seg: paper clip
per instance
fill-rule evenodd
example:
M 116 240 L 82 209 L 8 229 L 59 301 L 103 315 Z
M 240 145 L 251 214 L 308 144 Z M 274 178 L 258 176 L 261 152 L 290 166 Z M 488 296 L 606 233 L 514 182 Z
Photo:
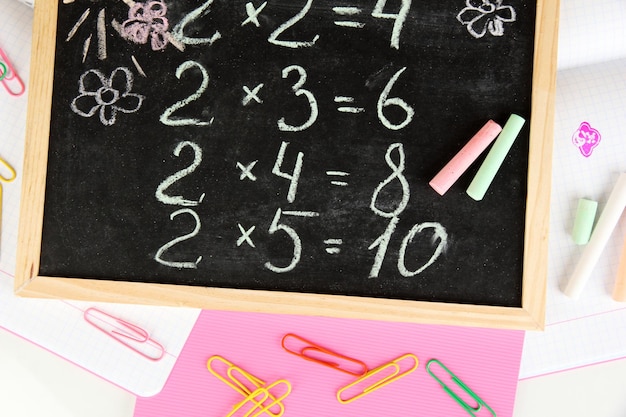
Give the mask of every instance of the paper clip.
M 1 227 L 2 210 L 3 190 L 1 182 L 5 182 L 7 183 L 11 182 L 16 179 L 17 174 L 15 170 L 7 161 L 0 157 L 0 164 L 6 168 L 10 174 L 8 177 L 3 176 L 0 170 L 0 225 Z
M 0 48 L 0 64 L 2 67 L 2 74 L 0 77 L 0 81 L 9 94 L 13 96 L 19 96 L 23 94 L 25 90 L 25 86 L 23 82 L 17 73 L 15 69 L 11 64 L 6 54 L 2 48 Z
M 251 396 L 256 391 L 266 386 L 265 382 L 234 364 L 226 359 L 218 355 L 214 355 L 207 360 L 207 369 L 220 380 L 232 388 L 240 394 L 247 398 Z M 267 413 L 274 417 L 279 417 L 284 411 L 283 404 L 268 391 L 268 399 L 272 401 L 273 407 L 278 406 L 281 410 L 277 413 Z M 216 361 L 226 367 L 225 377 L 215 368 L 214 364 Z M 289 384 L 289 390 L 291 389 Z
M 367 373 L 368 369 L 367 365 L 361 361 L 342 355 L 313 343 L 295 334 L 289 333 L 282 338 L 281 343 L 284 350 L 294 355 L 301 357 L 306 360 L 314 362 L 340 371 L 346 373 L 357 376 L 361 376 Z M 294 339 L 305 344 L 307 344 L 298 351 L 286 347 L 289 339 Z M 357 366 L 359 370 L 354 370 L 350 369 L 351 364 Z M 315 354 L 319 354 L 320 357 L 315 357 Z M 323 358 L 328 356 L 328 359 Z
M 340 403 L 345 404 L 355 400 L 364 396 L 407 375 L 417 369 L 418 365 L 418 358 L 412 354 L 406 354 L 394 360 L 369 371 L 363 376 L 359 378 L 355 381 L 337 391 L 337 398 Z M 358 390 L 357 393 L 346 399 L 342 398 L 342 394 L 351 388 L 356 387 L 380 373 L 391 369 L 391 374 L 377 380 L 373 383 L 369 384 L 363 388 Z M 411 360 L 415 363 L 408 369 L 403 371 L 401 369 L 400 363 L 407 360 Z
M 207 368 L 212 374 L 245 397 L 249 396 L 255 390 L 264 386 L 265 382 L 232 363 L 219 355 L 214 355 L 207 360 Z M 221 375 L 219 371 L 213 365 L 214 362 L 219 362 L 227 367 L 226 368 L 225 374 L 227 378 Z M 244 378 L 248 385 L 252 385 L 252 389 L 234 375 L 238 374 Z
M 85 310 L 83 316 L 87 322 L 123 345 L 138 353 L 142 356 L 152 361 L 158 361 L 163 357 L 165 352 L 163 346 L 149 337 L 148 332 L 138 326 L 104 312 L 98 309 L 92 307 Z
M 467 411 L 470 415 L 475 416 L 483 407 L 494 417 L 496 417 L 496 413 L 463 382 L 444 365 L 438 359 L 432 359 L 427 362 L 426 368 L 427 372 L 441 385 L 445 392 Z M 430 369 L 432 364 L 436 364 L 442 368 L 447 373 L 451 380 L 475 401 L 476 401 L 476 407 L 472 407 L 447 385 Z
M 273 383 L 255 390 L 242 401 L 234 406 L 233 409 L 226 417 L 232 417 L 236 415 L 238 411 L 242 410 L 247 405 L 251 404 L 250 408 L 241 415 L 243 417 L 256 417 L 265 413 L 271 416 L 278 417 L 283 416 L 285 409 L 281 402 L 284 399 L 291 393 L 291 384 L 285 380 L 278 380 Z M 271 394 L 270 395 L 270 390 L 280 385 L 284 385 L 286 388 L 284 393 L 277 397 Z M 275 407 L 279 407 L 279 413 L 274 413 L 269 410 Z M 271 400 L 270 404 L 266 404 L 267 400 Z M 262 398 L 256 398 L 260 396 Z
M 6 177 L 0 173 L 0 181 L 8 183 L 13 181 L 14 180 L 15 180 L 17 175 L 15 170 L 6 160 L 1 157 L 0 158 L 0 164 L 1 164 L 7 169 L 10 174 L 10 176 Z

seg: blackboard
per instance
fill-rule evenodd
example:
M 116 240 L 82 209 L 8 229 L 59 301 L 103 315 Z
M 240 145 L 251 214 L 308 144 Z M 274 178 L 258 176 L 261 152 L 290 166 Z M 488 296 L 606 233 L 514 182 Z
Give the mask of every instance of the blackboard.
M 380 0 L 352 2 L 334 0 L 270 1 L 215 0 L 62 2 L 47 0 L 37 4 L 36 14 L 51 21 L 51 29 L 35 29 L 36 38 L 49 44 L 50 66 L 36 65 L 33 83 L 43 84 L 48 96 L 36 98 L 45 111 L 29 110 L 45 133 L 45 156 L 38 141 L 37 174 L 25 187 L 39 184 L 33 204 L 39 207 L 34 225 L 25 225 L 23 278 L 18 287 L 26 296 L 38 278 L 87 288 L 88 298 L 100 299 L 104 293 L 125 293 L 124 288 L 180 288 L 194 295 L 191 304 L 212 307 L 210 300 L 198 302 L 196 295 L 223 289 L 236 309 L 239 299 L 308 300 L 289 312 L 309 312 L 321 300 L 351 300 L 364 312 L 381 302 L 393 313 L 394 306 L 436 306 L 445 310 L 478 306 L 489 312 L 531 315 L 532 327 L 541 326 L 545 268 L 549 183 L 551 105 L 554 76 L 555 5 L 547 11 L 542 1 L 507 0 L 503 2 Z M 503 124 L 512 113 L 528 120 L 482 202 L 470 199 L 465 192 L 480 160 L 442 197 L 427 182 L 490 119 Z M 188 304 L 185 298 L 157 296 L 157 302 Z M 531 279 L 536 297 L 529 301 L 525 291 Z M 42 133 L 28 132 L 32 150 Z M 541 266 L 528 278 L 529 258 Z M 414 320 L 421 318 L 403 312 L 393 319 Z M 48 296 L 68 296 L 53 289 Z M 524 303 L 538 304 L 538 314 Z M 276 300 L 264 309 L 276 311 Z

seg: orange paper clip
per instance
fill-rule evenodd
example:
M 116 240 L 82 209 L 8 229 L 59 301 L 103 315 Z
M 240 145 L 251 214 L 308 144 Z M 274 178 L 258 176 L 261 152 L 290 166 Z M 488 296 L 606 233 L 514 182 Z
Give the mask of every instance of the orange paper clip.
M 291 391 L 291 384 L 285 380 L 278 380 L 273 383 L 255 390 L 242 401 L 234 406 L 232 411 L 225 417 L 232 417 L 236 416 L 247 417 L 256 417 L 262 414 L 267 414 L 274 417 L 281 417 L 284 413 L 285 409 L 281 401 L 287 397 Z M 285 388 L 283 393 L 277 397 L 269 392 L 271 390 L 282 384 Z M 270 410 L 277 407 L 280 410 L 276 413 Z M 268 399 L 271 402 L 267 403 Z
M 3 71 L 0 75 L 0 81 L 9 94 L 13 96 L 19 96 L 23 94 L 25 90 L 25 86 L 23 82 L 8 59 L 7 55 L 1 47 L 0 50 L 0 71 Z
M 157 361 L 163 357 L 165 352 L 163 346 L 149 337 L 148 332 L 138 326 L 104 312 L 95 308 L 89 308 L 83 313 L 84 318 L 87 322 L 113 339 L 150 360 Z
M 340 354 L 320 346 L 297 335 L 289 333 L 282 338 L 281 344 L 284 350 L 288 352 L 304 359 L 310 361 L 356 376 L 361 376 L 366 374 L 368 370 L 367 365 L 361 361 Z M 296 344 L 301 346 L 298 350 L 294 349 Z M 291 348 L 286 345 L 291 345 Z
M 418 358 L 412 354 L 406 354 L 395 359 L 368 372 L 357 380 L 342 388 L 337 393 L 337 398 L 339 402 L 343 404 L 348 403 L 364 396 L 407 375 L 417 369 L 418 365 Z M 386 371 L 391 371 L 390 375 L 385 375 L 381 378 L 373 378 Z M 410 361 L 414 363 L 407 369 L 403 370 L 404 366 Z M 341 395 L 347 391 L 353 391 L 348 393 L 349 397 L 344 399 Z M 372 383 L 367 381 L 372 379 L 376 380 Z

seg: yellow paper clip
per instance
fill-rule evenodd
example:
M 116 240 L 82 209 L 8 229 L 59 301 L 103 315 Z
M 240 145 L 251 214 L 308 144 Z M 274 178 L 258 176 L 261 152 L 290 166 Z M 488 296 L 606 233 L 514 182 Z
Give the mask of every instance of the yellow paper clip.
M 264 386 L 265 382 L 232 363 L 219 355 L 214 355 L 207 362 L 207 369 L 220 380 L 225 383 L 245 397 L 249 396 L 255 390 Z M 218 362 L 226 366 L 226 370 L 225 372 L 227 379 L 216 370 L 214 366 L 214 362 Z M 252 388 L 246 385 L 239 379 L 234 374 L 240 374 L 245 380 L 247 382 L 253 386 Z
M 368 370 L 367 365 L 361 361 L 337 353 L 313 343 L 295 334 L 289 333 L 283 337 L 281 344 L 284 350 L 294 355 L 301 357 L 306 360 L 314 362 L 352 375 L 359 376 L 365 375 Z M 294 345 L 306 345 L 298 350 L 293 349 Z M 289 348 L 287 345 L 293 345 Z M 350 368 L 354 365 L 354 369 Z
M 17 174 L 16 173 L 15 169 L 5 160 L 1 157 L 0 158 L 0 164 L 1 164 L 7 169 L 10 174 L 10 176 L 6 177 L 0 173 L 0 181 L 8 183 L 11 182 L 16 179 Z
M 241 417 L 256 417 L 265 413 L 274 417 L 281 417 L 284 413 L 285 409 L 281 401 L 287 397 L 291 391 L 291 384 L 285 380 L 278 380 L 273 383 L 255 390 L 242 401 L 234 406 L 233 409 L 226 417 L 234 417 L 240 410 L 242 412 Z M 270 393 L 270 390 L 280 385 L 284 385 L 286 387 L 284 393 L 277 397 Z M 273 407 L 278 407 L 279 409 L 278 413 L 270 412 Z M 249 405 L 249 409 L 243 412 L 245 405 Z M 266 404 L 267 400 L 271 400 L 269 404 Z M 256 398 L 260 396 L 262 398 Z
M 266 386 L 265 382 L 222 357 L 218 355 L 214 355 L 207 360 L 207 369 L 216 377 L 242 395 L 247 398 L 257 391 Z M 284 412 L 283 407 L 273 395 L 268 390 L 268 398 L 279 407 L 281 408 L 280 414 L 267 413 L 274 417 L 279 417 Z M 216 362 L 220 363 L 227 368 L 224 373 L 227 376 L 225 377 L 215 368 L 214 363 Z
M 427 372 L 440 384 L 446 393 L 467 411 L 470 415 L 474 416 L 484 407 L 494 417 L 496 417 L 496 413 L 463 382 L 437 359 L 432 359 L 427 362 L 426 368 Z M 432 364 L 437 364 L 446 373 L 450 380 L 458 386 L 476 402 L 476 407 L 471 406 L 456 393 L 431 370 Z
M 2 187 L 1 182 L 5 182 L 7 183 L 11 182 L 16 179 L 17 174 L 14 168 L 6 161 L 0 156 L 0 164 L 4 166 L 8 171 L 10 175 L 5 177 L 0 170 L 0 224 L 1 226 L 2 211 L 2 207 L 3 191 Z
M 406 354 L 394 360 L 371 370 L 357 380 L 342 388 L 337 393 L 337 398 L 339 402 L 343 404 L 348 403 L 364 396 L 407 375 L 417 369 L 418 365 L 418 358 L 413 354 Z M 357 387 L 380 373 L 391 369 L 391 374 L 384 376 L 373 383 L 367 385 L 361 389 L 355 390 L 357 392 L 345 399 L 341 395 L 352 388 Z M 414 362 L 410 368 L 403 371 L 400 364 L 410 360 Z

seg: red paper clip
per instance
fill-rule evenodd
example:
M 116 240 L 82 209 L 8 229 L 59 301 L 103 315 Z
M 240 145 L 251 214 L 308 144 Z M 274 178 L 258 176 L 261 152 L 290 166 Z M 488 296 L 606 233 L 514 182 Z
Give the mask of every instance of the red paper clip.
M 138 326 L 104 312 L 95 308 L 88 308 L 84 313 L 84 319 L 89 323 L 118 342 L 152 361 L 158 361 L 163 357 L 165 352 L 163 346 L 149 337 L 148 332 Z
M 3 71 L 0 75 L 0 81 L 9 94 L 13 96 L 19 96 L 23 94 L 25 90 L 25 86 L 23 82 L 8 59 L 7 55 L 1 47 L 0 50 L 0 71 Z
M 320 346 L 297 335 L 290 333 L 284 336 L 281 342 L 283 349 L 288 352 L 307 360 L 356 376 L 361 376 L 366 374 L 368 370 L 367 365 L 361 361 L 335 352 Z M 292 346 L 287 346 L 289 344 Z

